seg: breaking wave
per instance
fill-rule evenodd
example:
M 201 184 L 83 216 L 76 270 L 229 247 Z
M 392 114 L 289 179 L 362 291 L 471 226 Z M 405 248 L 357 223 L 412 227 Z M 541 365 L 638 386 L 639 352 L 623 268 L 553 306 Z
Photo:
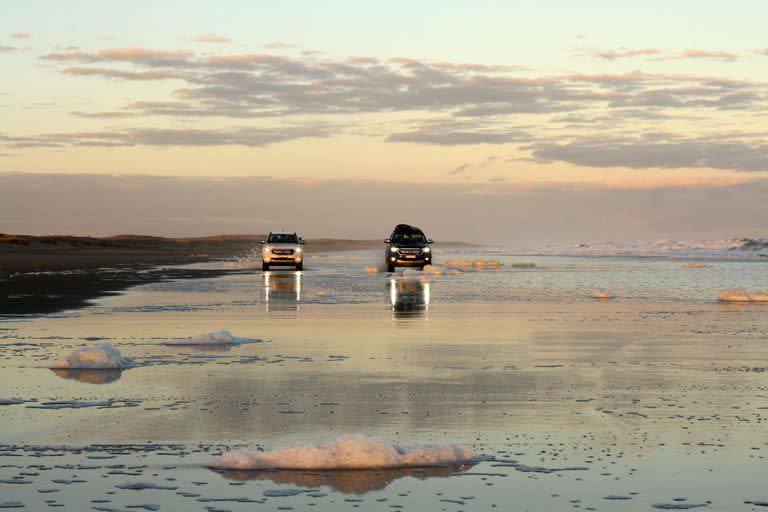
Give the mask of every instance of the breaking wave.
M 472 462 L 476 460 L 475 455 L 466 447 L 450 444 L 403 446 L 382 437 L 369 434 L 358 433 L 342 435 L 328 442 L 302 442 L 294 444 L 278 446 L 268 451 L 243 450 L 224 453 L 209 466 L 216 469 L 235 470 L 291 469 L 300 470 L 351 469 L 367 469 L 444 466 Z
M 598 256 L 639 256 L 662 257 L 719 258 L 731 259 L 745 258 L 768 257 L 768 239 L 757 239 L 738 237 L 736 238 L 718 240 L 682 241 L 660 240 L 656 241 L 608 242 L 586 242 L 568 246 L 542 246 L 534 248 L 522 248 L 518 249 L 500 248 L 497 250 L 508 254 L 527 255 Z

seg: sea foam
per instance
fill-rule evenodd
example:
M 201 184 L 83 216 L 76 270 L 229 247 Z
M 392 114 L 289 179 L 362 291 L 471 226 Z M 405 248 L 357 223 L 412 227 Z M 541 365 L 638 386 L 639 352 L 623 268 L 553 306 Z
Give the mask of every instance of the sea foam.
M 235 337 L 228 330 L 223 329 L 213 332 L 200 334 L 187 338 L 170 339 L 162 344 L 169 345 L 178 345 L 182 346 L 197 345 L 236 345 L 248 343 L 255 343 L 262 342 L 262 339 L 254 338 Z
M 118 349 L 109 343 L 101 343 L 94 346 L 84 347 L 80 347 L 74 350 L 65 358 L 55 361 L 50 368 L 59 369 L 89 369 L 93 370 L 102 369 L 121 369 L 133 367 L 135 364 L 133 359 L 129 357 L 123 357 Z
M 287 445 L 279 445 L 268 451 L 243 450 L 224 453 L 209 466 L 216 469 L 237 470 L 289 469 L 300 470 L 353 469 L 365 469 L 442 466 L 473 462 L 476 458 L 472 451 L 465 447 L 451 444 L 421 445 L 410 446 L 398 445 L 388 439 L 370 434 L 359 433 L 342 435 L 328 442 L 303 442 Z
M 768 294 L 764 293 L 737 289 L 721 290 L 718 295 L 718 300 L 722 302 L 738 302 L 742 303 L 747 302 L 758 302 L 762 303 L 764 302 L 768 303 Z

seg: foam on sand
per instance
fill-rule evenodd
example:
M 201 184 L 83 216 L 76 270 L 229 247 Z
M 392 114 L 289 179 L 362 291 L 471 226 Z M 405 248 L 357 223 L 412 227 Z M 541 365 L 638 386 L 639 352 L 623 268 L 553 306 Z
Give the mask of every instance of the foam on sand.
M 730 302 L 747 303 L 751 302 L 768 303 L 768 294 L 764 293 L 737 289 L 721 290 L 718 295 L 718 300 L 722 302 Z
M 123 357 L 118 349 L 114 347 L 111 343 L 100 343 L 94 346 L 84 347 L 80 347 L 74 350 L 65 358 L 56 361 L 49 367 L 53 369 L 87 369 L 91 370 L 108 369 L 123 369 L 135 366 L 134 360 L 129 357 Z
M 217 345 L 238 345 L 248 343 L 258 343 L 264 340 L 257 338 L 249 338 L 235 337 L 228 330 L 222 329 L 214 332 L 200 334 L 187 338 L 170 339 L 162 344 L 167 345 L 181 346 L 200 345 L 206 345 L 210 346 Z
M 593 293 L 593 298 L 599 300 L 605 300 L 613 298 L 614 297 L 607 292 L 603 291 L 597 291 Z
M 280 445 L 269 451 L 242 450 L 225 453 L 209 466 L 216 469 L 235 470 L 291 469 L 300 470 L 353 469 L 370 469 L 412 467 L 428 467 L 453 465 L 475 461 L 476 457 L 468 448 L 453 444 L 402 446 L 382 437 L 369 434 L 358 433 L 342 435 L 327 442 L 304 442 L 288 445 Z
M 681 268 L 685 269 L 702 268 L 712 268 L 715 266 L 714 265 L 703 263 L 693 262 L 689 262 L 691 263 L 685 263 L 681 264 Z
M 448 267 L 452 267 L 470 270 L 499 269 L 502 263 L 498 260 L 452 260 L 444 262 L 444 266 Z

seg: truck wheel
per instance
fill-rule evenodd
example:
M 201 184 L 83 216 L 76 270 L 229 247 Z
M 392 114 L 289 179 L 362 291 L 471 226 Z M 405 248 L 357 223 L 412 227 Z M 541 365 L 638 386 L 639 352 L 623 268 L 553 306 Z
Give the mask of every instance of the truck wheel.
M 269 269 L 269 264 L 264 262 L 262 262 L 262 270 L 264 271 L 268 271 Z
M 298 262 L 295 266 L 295 270 L 298 271 L 302 271 L 303 269 L 303 262 L 299 263 Z
M 391 273 L 395 271 L 395 267 L 394 263 L 387 263 L 387 272 L 389 272 Z

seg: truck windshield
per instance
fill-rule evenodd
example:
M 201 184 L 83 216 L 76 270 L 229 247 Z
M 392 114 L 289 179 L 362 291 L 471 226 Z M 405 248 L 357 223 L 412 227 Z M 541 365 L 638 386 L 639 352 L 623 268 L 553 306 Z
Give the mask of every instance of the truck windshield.
M 290 234 L 276 233 L 278 234 L 272 233 L 274 234 L 270 234 L 267 240 L 268 243 L 298 243 L 298 238 L 296 234 Z
M 391 239 L 391 243 L 396 244 L 405 244 L 416 243 L 421 244 L 426 243 L 426 239 L 422 232 L 402 232 L 400 233 L 395 233 Z

